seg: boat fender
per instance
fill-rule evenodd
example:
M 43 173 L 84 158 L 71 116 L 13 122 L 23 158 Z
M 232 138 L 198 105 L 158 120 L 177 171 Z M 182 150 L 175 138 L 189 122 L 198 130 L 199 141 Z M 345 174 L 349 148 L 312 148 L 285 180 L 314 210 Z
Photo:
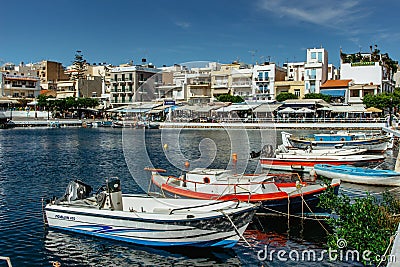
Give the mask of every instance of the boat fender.
M 209 184 L 210 182 L 210 178 L 209 177 L 205 177 L 204 176 L 203 181 L 205 184 Z

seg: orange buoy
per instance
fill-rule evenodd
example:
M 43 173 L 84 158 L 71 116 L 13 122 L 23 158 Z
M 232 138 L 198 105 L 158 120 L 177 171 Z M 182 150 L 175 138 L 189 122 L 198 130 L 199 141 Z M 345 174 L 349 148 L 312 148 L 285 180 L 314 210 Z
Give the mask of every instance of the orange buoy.
M 233 161 L 236 162 L 237 162 L 237 154 L 235 153 L 233 153 L 232 156 Z
M 185 168 L 189 168 L 190 166 L 190 164 L 187 160 L 184 164 Z

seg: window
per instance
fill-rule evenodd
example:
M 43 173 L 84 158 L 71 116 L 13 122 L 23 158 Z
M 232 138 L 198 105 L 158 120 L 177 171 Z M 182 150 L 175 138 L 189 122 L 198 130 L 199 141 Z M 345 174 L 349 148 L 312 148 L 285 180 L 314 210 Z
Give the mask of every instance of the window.
M 260 72 L 258 74 L 258 80 L 261 81 L 263 80 L 263 74 L 264 73 Z
M 294 89 L 294 95 L 297 95 L 295 96 L 300 97 L 300 89 Z
M 359 90 L 350 90 L 350 97 L 360 97 L 360 93 Z
M 266 79 L 267 81 L 269 77 L 269 73 L 268 72 L 264 72 L 265 81 Z
M 310 82 L 310 93 L 315 93 L 315 82 Z
M 318 62 L 322 62 L 322 52 L 318 52 Z
M 312 52 L 311 55 L 311 59 L 317 59 L 317 53 L 316 52 Z

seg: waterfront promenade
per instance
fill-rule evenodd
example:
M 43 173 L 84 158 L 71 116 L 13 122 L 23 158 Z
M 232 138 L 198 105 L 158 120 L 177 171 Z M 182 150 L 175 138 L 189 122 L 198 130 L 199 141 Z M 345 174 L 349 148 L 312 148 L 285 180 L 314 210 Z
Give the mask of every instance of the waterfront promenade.
M 160 122 L 160 128 L 165 129 L 171 128 L 186 129 L 217 129 L 221 128 L 242 129 L 308 129 L 339 130 L 383 130 L 381 129 L 387 125 L 386 121 L 382 120 L 373 121 L 369 120 L 342 119 L 338 120 L 310 120 L 302 121 L 298 120 L 286 121 L 261 120 L 260 122 L 255 121 L 243 122 L 235 120 L 214 122 Z M 101 120 L 85 119 L 53 119 L 47 120 L 43 118 L 36 119 L 34 118 L 15 118 L 13 121 L 16 127 L 45 127 L 55 125 L 60 125 L 60 127 L 81 127 L 86 122 L 100 121 Z M 127 125 L 135 125 L 136 121 L 124 120 L 123 123 Z
M 369 123 L 361 122 L 326 122 L 320 121 L 322 122 L 268 122 L 252 123 L 230 122 L 209 123 L 177 122 L 164 122 L 160 124 L 160 128 L 174 128 L 197 129 L 227 128 L 238 129 L 305 129 L 321 129 L 328 130 L 332 129 L 341 130 L 381 130 L 385 126 L 385 122 L 373 122 Z

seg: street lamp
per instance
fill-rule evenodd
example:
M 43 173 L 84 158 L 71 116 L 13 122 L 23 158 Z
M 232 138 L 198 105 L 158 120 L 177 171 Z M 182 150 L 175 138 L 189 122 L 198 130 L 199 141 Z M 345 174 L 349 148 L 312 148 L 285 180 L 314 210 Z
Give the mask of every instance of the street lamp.
M 393 99 L 391 96 L 390 100 L 389 115 L 389 125 L 391 128 L 392 124 L 392 113 L 393 103 Z
M 37 103 L 36 97 L 35 96 L 34 103 L 35 115 L 35 119 L 37 119 L 37 105 L 36 107 Z

